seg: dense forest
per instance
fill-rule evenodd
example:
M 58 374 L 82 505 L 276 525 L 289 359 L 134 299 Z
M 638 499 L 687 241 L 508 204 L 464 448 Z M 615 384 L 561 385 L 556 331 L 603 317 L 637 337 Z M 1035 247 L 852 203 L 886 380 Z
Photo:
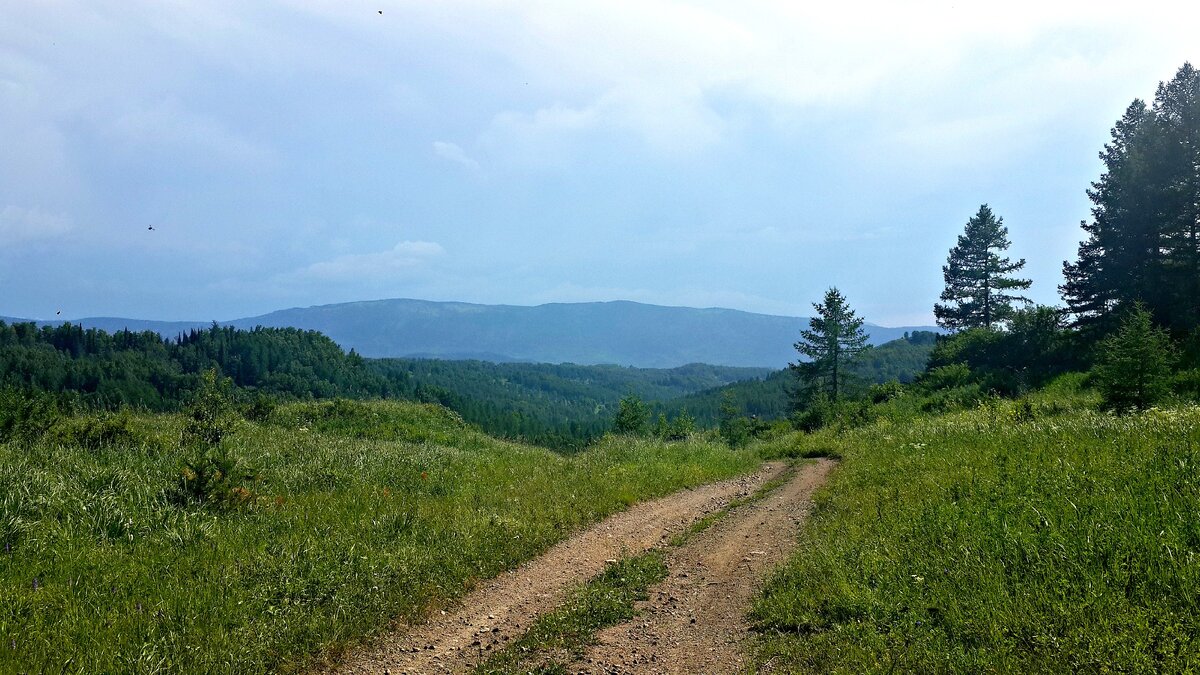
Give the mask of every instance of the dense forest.
M 695 364 L 669 369 L 646 369 L 611 365 L 585 366 L 570 364 L 497 363 L 473 360 L 453 361 L 429 359 L 385 359 L 368 361 L 371 369 L 381 374 L 402 393 L 421 400 L 435 400 L 459 412 L 466 419 L 492 433 L 555 447 L 581 448 L 610 429 L 620 397 L 634 396 L 672 408 L 672 399 L 738 381 L 754 380 L 770 373 L 769 369 L 732 367 Z M 436 399 L 421 397 L 436 394 Z
M 153 332 L 105 331 L 64 324 L 56 327 L 0 323 L 0 387 L 52 394 L 61 402 L 78 407 L 111 410 L 127 407 L 156 411 L 175 410 L 191 398 L 206 370 L 213 369 L 229 379 L 242 406 L 288 400 L 390 398 L 443 404 L 493 435 L 527 440 L 557 448 L 581 448 L 611 428 L 617 400 L 628 394 L 659 402 L 739 380 L 765 376 L 770 370 L 696 364 L 672 369 L 644 369 L 613 366 L 590 366 L 407 359 L 370 360 L 345 351 L 319 332 L 285 328 L 240 329 L 214 326 L 165 339 Z
M 32 323 L 0 324 L 0 385 L 44 392 L 62 393 L 83 404 L 104 408 L 131 406 L 153 410 L 175 409 L 197 385 L 201 372 L 215 367 L 241 390 L 286 398 L 377 397 L 393 393 L 386 379 L 366 368 L 364 360 L 353 352 L 347 354 L 327 337 L 310 330 L 262 328 L 246 331 L 216 325 L 206 330 L 193 330 L 168 340 L 153 332 L 122 331 L 110 334 L 98 329 L 85 329 L 70 324 L 39 328 Z
M 123 406 L 151 410 L 176 410 L 197 389 L 202 372 L 213 368 L 231 380 L 238 398 L 247 406 L 257 399 L 292 400 L 343 398 L 391 398 L 443 404 L 489 433 L 565 449 L 579 449 L 612 428 L 619 398 L 633 395 L 673 418 L 686 410 L 704 426 L 716 426 L 724 393 L 731 392 L 741 413 L 771 420 L 789 414 L 788 371 L 695 364 L 669 369 L 422 359 L 368 359 L 344 351 L 322 333 L 286 328 L 239 329 L 215 326 L 166 339 L 153 332 L 107 332 L 65 324 L 55 327 L 0 323 L 0 386 L 56 394 L 78 406 L 112 410 Z M 864 383 L 911 380 L 925 365 L 935 335 L 919 332 L 876 348 L 854 368 Z

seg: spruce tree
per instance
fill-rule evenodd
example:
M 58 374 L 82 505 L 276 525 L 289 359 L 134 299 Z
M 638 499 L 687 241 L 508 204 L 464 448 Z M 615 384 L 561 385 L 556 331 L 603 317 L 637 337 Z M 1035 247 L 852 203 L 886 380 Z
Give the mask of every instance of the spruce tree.
M 1011 294 L 1010 291 L 1028 289 L 1031 284 L 1031 280 L 1015 278 L 1010 275 L 1026 266 L 1024 259 L 1014 262 L 1000 255 L 1009 248 L 1008 230 L 985 203 L 974 216 L 968 220 L 963 234 L 958 237 L 957 244 L 950 250 L 947 263 L 943 268 L 945 288 L 940 297 L 944 303 L 935 303 L 934 312 L 939 326 L 953 330 L 976 328 L 989 328 L 1011 315 L 1014 301 L 1029 302 L 1027 298 Z
M 1140 304 L 1136 304 L 1125 318 L 1119 329 L 1101 343 L 1100 362 L 1096 370 L 1096 379 L 1102 394 L 1104 406 L 1117 411 L 1149 408 L 1167 395 L 1173 348 L 1166 332 L 1153 326 L 1150 313 Z
M 813 303 L 817 315 L 810 320 L 810 329 L 801 331 L 801 340 L 793 345 L 797 351 L 812 360 L 789 365 L 810 391 L 827 393 L 833 401 L 837 401 L 843 392 L 848 373 L 847 366 L 866 350 L 868 337 L 862 328 L 864 322 L 848 305 L 844 296 L 834 287 L 826 292 L 823 303 Z

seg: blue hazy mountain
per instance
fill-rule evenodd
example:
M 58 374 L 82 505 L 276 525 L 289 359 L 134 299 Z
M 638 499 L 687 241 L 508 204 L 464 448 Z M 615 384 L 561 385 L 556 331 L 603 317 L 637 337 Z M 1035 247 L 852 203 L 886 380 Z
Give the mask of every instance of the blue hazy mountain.
M 411 357 L 590 364 L 604 363 L 666 369 L 690 363 L 780 368 L 798 357 L 792 346 L 808 323 L 808 318 L 770 315 L 727 309 L 660 306 L 626 301 L 545 304 L 536 306 L 491 305 L 399 299 L 343 303 L 281 310 L 258 316 L 218 322 L 242 328 L 264 327 L 291 327 L 321 331 L 345 348 L 369 357 Z M 211 322 L 167 322 L 109 318 L 83 318 L 71 322 L 109 330 L 152 330 L 169 337 L 189 329 L 207 327 Z M 887 342 L 913 330 L 937 330 L 929 326 L 887 327 L 867 324 L 872 344 Z

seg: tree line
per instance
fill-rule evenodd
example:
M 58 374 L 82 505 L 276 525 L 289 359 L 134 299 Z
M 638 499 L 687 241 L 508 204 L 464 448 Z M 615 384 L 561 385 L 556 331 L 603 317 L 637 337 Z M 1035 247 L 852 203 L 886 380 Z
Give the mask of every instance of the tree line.
M 1152 105 L 1135 99 L 1115 126 L 1100 156 L 1106 169 L 1086 193 L 1093 204 L 1075 260 L 1063 262 L 1062 307 L 1036 306 L 1022 294 L 1033 282 L 1018 275 L 1026 263 L 1004 255 L 1011 243 L 1003 219 L 984 203 L 967 222 L 943 268 L 944 289 L 933 309 L 938 325 L 950 331 L 934 348 L 922 380 L 928 385 L 951 387 L 972 384 L 982 391 L 1002 395 L 1017 395 L 1069 370 L 1090 370 L 1107 406 L 1118 409 L 1148 407 L 1171 390 L 1174 372 L 1174 390 L 1199 394 L 1200 338 L 1200 72 L 1186 63 L 1170 81 L 1160 83 Z M 817 314 L 794 347 L 809 360 L 791 365 L 801 385 L 794 403 L 799 410 L 837 403 L 843 398 L 848 368 L 868 352 L 861 322 L 838 289 L 832 287 L 815 307 Z
M 214 325 L 165 338 L 153 332 L 120 331 L 112 333 L 71 324 L 39 327 L 32 323 L 0 324 L 0 387 L 66 394 L 83 404 L 105 408 L 130 406 L 153 410 L 172 410 L 198 386 L 202 372 L 215 367 L 244 392 L 287 398 L 369 397 L 389 395 L 396 388 L 379 374 L 371 372 L 357 353 L 345 353 L 336 343 L 318 332 L 286 328 L 258 328 L 248 331 Z

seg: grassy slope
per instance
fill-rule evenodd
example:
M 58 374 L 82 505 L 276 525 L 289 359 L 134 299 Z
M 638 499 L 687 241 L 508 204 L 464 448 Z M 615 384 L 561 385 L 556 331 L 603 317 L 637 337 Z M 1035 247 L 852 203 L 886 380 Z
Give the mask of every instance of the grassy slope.
M 1029 402 L 999 402 L 968 412 L 877 424 L 838 435 L 822 433 L 785 440 L 791 454 L 834 449 L 846 459 L 822 494 L 796 556 L 769 583 L 757 606 L 759 664 L 787 672 L 1180 672 L 1200 669 L 1200 416 L 1200 408 L 1188 407 L 1120 418 L 1080 409 L 1066 410 L 1049 396 Z
M 317 650 L 335 648 L 378 630 L 395 617 L 414 617 L 463 593 L 477 579 L 491 576 L 533 555 L 571 531 L 638 500 L 745 471 L 758 463 L 753 456 L 699 440 L 673 444 L 611 438 L 570 459 L 538 448 L 497 441 L 468 428 L 444 408 L 395 403 L 286 405 L 266 427 L 247 423 L 230 442 L 236 454 L 260 470 L 251 505 L 230 511 L 171 500 L 186 453 L 176 449 L 180 419 L 163 416 L 134 418 L 141 441 L 88 449 L 45 442 L 32 446 L 0 445 L 0 610 L 0 671 L 161 672 L 246 672 L 301 667 Z

